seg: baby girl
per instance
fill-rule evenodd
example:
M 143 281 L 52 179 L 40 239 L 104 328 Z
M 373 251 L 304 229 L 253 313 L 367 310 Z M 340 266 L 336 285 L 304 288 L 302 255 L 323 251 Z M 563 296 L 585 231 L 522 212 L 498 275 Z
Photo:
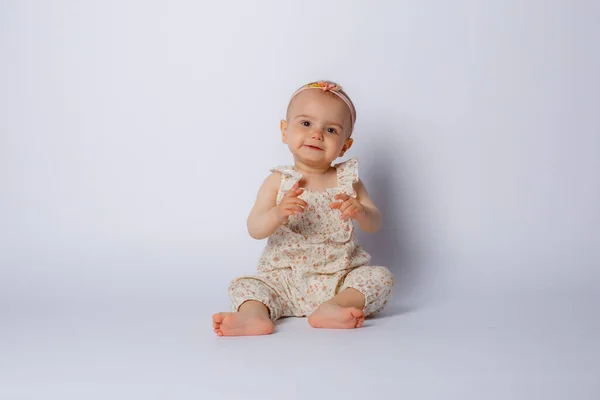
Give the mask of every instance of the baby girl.
M 259 261 L 257 274 L 238 277 L 231 282 L 229 290 L 233 311 L 213 314 L 213 329 L 218 336 L 262 335 L 274 332 L 274 321 L 285 316 L 308 317 L 309 324 L 316 328 L 345 329 L 361 327 L 365 317 L 381 310 L 389 300 L 394 284 L 394 277 L 386 267 L 370 265 L 371 256 L 357 244 L 355 224 L 363 231 L 373 233 L 380 229 L 382 217 L 359 177 L 356 157 L 333 165 L 337 158 L 343 156 L 353 144 L 352 134 L 356 119 L 356 111 L 351 100 L 338 84 L 327 81 L 320 81 L 304 85 L 291 96 L 286 117 L 280 124 L 283 143 L 287 144 L 294 160 L 294 165 L 274 167 L 261 186 L 247 221 L 248 233 L 255 239 L 269 238 Z

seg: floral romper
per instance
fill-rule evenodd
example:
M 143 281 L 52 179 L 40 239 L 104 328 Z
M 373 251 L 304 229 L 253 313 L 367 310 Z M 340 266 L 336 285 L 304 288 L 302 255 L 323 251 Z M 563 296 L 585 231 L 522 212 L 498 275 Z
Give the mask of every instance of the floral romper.
M 237 311 L 245 301 L 254 300 L 262 302 L 268 309 L 272 320 L 287 316 L 306 316 L 311 314 L 318 306 L 346 288 L 353 288 L 365 295 L 365 305 L 363 311 L 367 316 L 381 310 L 390 298 L 394 284 L 394 277 L 387 268 L 379 266 L 369 266 L 371 256 L 358 245 L 353 220 L 339 220 L 340 210 L 330 208 L 336 194 L 345 193 L 353 197 L 357 195 L 353 186 L 358 180 L 357 157 L 335 165 L 337 173 L 337 187 L 317 191 L 305 190 L 299 197 L 308 203 L 303 213 L 293 215 L 270 236 L 259 261 L 257 275 L 239 277 L 230 282 L 229 291 L 233 310 Z M 302 175 L 290 166 L 279 166 L 270 171 L 281 173 L 281 182 L 277 197 L 277 205 Z

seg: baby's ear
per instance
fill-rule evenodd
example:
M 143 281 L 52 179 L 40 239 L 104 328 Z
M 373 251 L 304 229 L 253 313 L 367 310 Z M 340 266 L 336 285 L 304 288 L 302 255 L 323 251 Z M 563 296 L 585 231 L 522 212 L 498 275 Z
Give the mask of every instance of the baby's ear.
M 343 146 L 340 155 L 340 157 L 344 155 L 345 152 L 349 150 L 352 146 L 353 142 L 353 140 L 352 138 L 348 138 L 346 142 Z
M 280 128 L 282 136 L 282 139 L 283 143 L 286 143 L 287 137 L 286 139 L 287 123 L 286 121 L 282 119 L 280 122 Z

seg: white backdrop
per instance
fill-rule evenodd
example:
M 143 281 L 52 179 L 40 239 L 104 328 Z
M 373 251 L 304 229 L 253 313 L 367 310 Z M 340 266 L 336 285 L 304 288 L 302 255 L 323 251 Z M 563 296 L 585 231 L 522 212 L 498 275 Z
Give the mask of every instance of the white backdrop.
M 89 302 L 183 299 L 227 308 L 227 283 L 238 274 L 252 272 L 264 243 L 247 236 L 245 222 L 258 188 L 272 166 L 293 161 L 277 130 L 290 94 L 304 82 L 326 78 L 343 84 L 358 108 L 355 145 L 347 156 L 359 156 L 362 177 L 385 216 L 384 229 L 374 236 L 359 236 L 376 263 L 389 266 L 398 277 L 398 298 L 417 303 L 442 296 L 519 293 L 584 293 L 598 286 L 600 275 L 600 179 L 600 52 L 595 39 L 600 37 L 597 1 L 514 1 L 486 2 L 467 1 L 371 2 L 310 1 L 290 2 L 3 1 L 0 5 L 0 297 L 4 307 L 77 304 Z
M 418 399 L 598 399 L 600 367 L 596 289 L 600 283 L 600 47 L 600 4 L 596 1 L 433 1 L 61 1 L 0 1 L 0 399 L 194 399 L 215 397 L 248 400 L 388 397 Z M 264 243 L 248 237 L 245 222 L 259 186 L 272 166 L 293 161 L 278 132 L 291 93 L 302 84 L 322 78 L 342 83 L 358 108 L 355 144 L 347 156 L 359 156 L 361 177 L 385 216 L 383 229 L 375 235 L 358 235 L 376 263 L 390 267 L 398 281 L 394 302 L 363 328 L 344 332 L 311 329 L 302 318 L 277 321 L 275 336 L 255 338 L 217 338 L 210 328 L 210 314 L 228 309 L 227 285 L 234 276 L 253 272 Z

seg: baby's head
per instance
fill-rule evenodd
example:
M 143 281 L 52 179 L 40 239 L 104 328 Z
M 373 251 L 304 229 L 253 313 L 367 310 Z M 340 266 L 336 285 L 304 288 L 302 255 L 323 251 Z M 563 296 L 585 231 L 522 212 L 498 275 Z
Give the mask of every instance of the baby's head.
M 281 129 L 283 142 L 287 144 L 296 159 L 312 164 L 330 163 L 338 157 L 342 156 L 351 146 L 353 142 L 351 136 L 356 118 L 356 112 L 353 104 L 348 95 L 336 83 L 325 81 L 319 81 L 304 86 L 297 90 L 291 97 L 286 114 L 286 120 L 281 120 Z

